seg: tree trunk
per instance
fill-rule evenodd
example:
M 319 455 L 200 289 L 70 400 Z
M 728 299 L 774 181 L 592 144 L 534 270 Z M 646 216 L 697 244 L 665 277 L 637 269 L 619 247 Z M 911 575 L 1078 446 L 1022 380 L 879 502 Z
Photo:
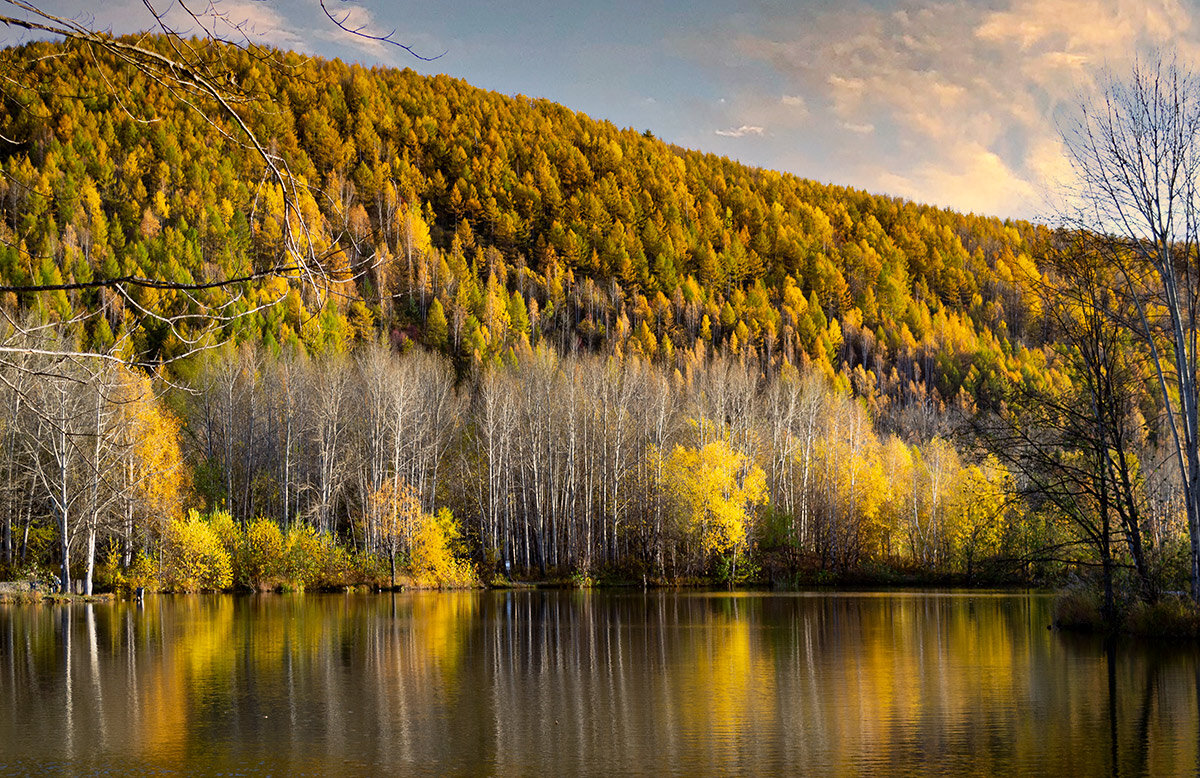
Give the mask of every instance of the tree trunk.
M 87 540 L 86 563 L 84 581 L 84 594 L 90 597 L 93 593 L 93 580 L 95 564 L 95 556 L 97 529 L 93 521 L 89 526 Z
M 59 536 L 62 554 L 62 560 L 60 584 L 60 594 L 70 594 L 70 567 L 68 513 L 67 478 L 67 438 L 65 428 L 58 431 L 60 445 L 59 468 L 59 494 L 58 498 L 59 518 Z

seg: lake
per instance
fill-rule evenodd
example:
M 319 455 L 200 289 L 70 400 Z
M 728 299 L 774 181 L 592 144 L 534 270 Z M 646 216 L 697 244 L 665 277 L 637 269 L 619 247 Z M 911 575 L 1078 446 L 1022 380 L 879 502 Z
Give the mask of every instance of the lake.
M 359 595 L 159 596 L 138 604 L 0 605 L 0 773 L 93 774 L 222 773 L 244 775 L 376 774 L 629 775 L 794 774 L 1195 774 L 1198 762 L 1200 654 L 1193 646 L 1106 643 L 1048 630 L 1050 599 L 1044 595 L 943 592 L 835 593 L 520 591 Z

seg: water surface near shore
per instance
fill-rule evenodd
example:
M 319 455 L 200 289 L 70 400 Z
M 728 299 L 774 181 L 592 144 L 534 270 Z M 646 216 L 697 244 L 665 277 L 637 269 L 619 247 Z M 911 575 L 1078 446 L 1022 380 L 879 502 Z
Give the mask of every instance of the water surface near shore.
M 1193 646 L 1110 643 L 1050 631 L 1048 596 L 968 592 L 774 593 L 507 591 L 402 593 L 379 595 L 160 596 L 137 604 L 0 605 L 0 773 L 233 773 L 245 775 L 373 774 L 636 775 L 781 774 L 1194 774 L 1200 755 L 1200 651 Z

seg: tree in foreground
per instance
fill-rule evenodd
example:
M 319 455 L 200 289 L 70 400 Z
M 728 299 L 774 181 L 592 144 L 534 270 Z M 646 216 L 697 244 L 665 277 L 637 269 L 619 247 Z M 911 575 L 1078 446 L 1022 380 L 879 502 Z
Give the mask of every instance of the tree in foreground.
M 1200 600 L 1200 382 L 1198 359 L 1200 336 L 1200 193 L 1197 189 L 1200 172 L 1200 80 L 1190 68 L 1172 58 L 1161 56 L 1136 61 L 1126 81 L 1107 74 L 1097 99 L 1083 105 L 1081 117 L 1063 138 L 1078 181 L 1069 221 L 1098 238 L 1098 248 L 1117 270 L 1135 311 L 1127 326 L 1146 344 L 1161 398 L 1164 432 L 1170 440 L 1171 456 L 1182 482 L 1190 541 L 1192 599 Z

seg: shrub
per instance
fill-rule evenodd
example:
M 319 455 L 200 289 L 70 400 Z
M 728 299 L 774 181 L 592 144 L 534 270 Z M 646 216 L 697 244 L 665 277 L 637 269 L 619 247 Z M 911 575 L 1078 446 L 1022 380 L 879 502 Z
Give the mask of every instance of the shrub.
M 284 539 L 284 558 L 282 562 L 282 571 L 288 587 L 295 590 L 302 590 L 318 583 L 322 574 L 327 552 L 326 545 L 313 528 L 307 525 L 293 524 Z
M 1056 628 L 1079 630 L 1098 630 L 1104 625 L 1101 613 L 1101 597 L 1098 592 L 1079 586 L 1073 586 L 1062 591 L 1056 597 L 1051 608 L 1052 623 Z
M 585 572 L 576 570 L 572 572 L 568 578 L 569 583 L 572 588 L 581 589 L 587 589 L 595 586 L 595 579 L 589 574 Z
M 228 511 L 214 509 L 209 513 L 208 522 L 232 561 L 237 558 L 242 538 L 241 532 Z
M 167 590 L 188 592 L 228 588 L 233 580 L 230 555 L 213 527 L 201 517 L 197 511 L 192 510 L 184 520 L 173 519 L 167 524 L 162 541 L 162 556 L 159 567 L 160 581 Z
M 345 548 L 336 544 L 330 538 L 326 537 L 321 540 L 326 553 L 317 580 L 318 585 L 329 588 L 353 585 L 365 582 L 366 578 L 359 574 L 357 563 L 357 556 Z
M 136 591 L 139 587 L 149 590 L 157 589 L 159 585 L 159 575 L 158 566 L 143 549 L 134 558 L 129 568 L 124 573 L 125 584 L 129 591 Z
M 1152 604 L 1138 602 L 1131 608 L 1126 620 L 1126 629 L 1135 634 L 1155 637 L 1178 638 L 1194 638 L 1200 635 L 1200 612 L 1195 605 L 1185 598 L 1177 596 L 1163 598 Z
M 126 584 L 124 572 L 121 567 L 121 557 L 120 552 L 115 542 L 109 544 L 103 561 L 96 567 L 95 576 L 96 583 L 100 589 L 107 589 L 111 591 L 121 591 L 126 589 Z
M 389 566 L 387 558 L 370 552 L 356 552 L 352 554 L 343 552 L 346 565 L 346 578 L 350 583 L 377 586 L 384 584 L 389 578 Z
M 56 591 L 59 585 L 58 573 L 54 570 L 35 563 L 30 563 L 16 568 L 11 575 L 12 580 L 19 581 L 25 584 L 32 590 L 47 592 Z
M 304 525 L 293 525 L 285 537 L 284 544 L 283 574 L 289 588 L 300 590 L 311 587 L 328 588 L 342 587 L 360 582 L 362 577 L 355 575 L 353 561 L 348 551 L 337 544 L 331 535 L 319 533 L 312 527 Z
M 237 578 L 240 583 L 254 589 L 268 589 L 277 587 L 285 572 L 286 563 L 284 536 L 275 522 L 265 518 L 259 518 L 246 527 L 236 559 L 238 563 L 238 573 Z
M 412 542 L 410 565 L 412 576 L 420 585 L 461 586 L 473 585 L 477 578 L 475 570 L 471 564 L 459 558 L 457 545 L 460 535 L 457 523 L 449 509 L 443 507 L 434 515 L 423 515 Z

